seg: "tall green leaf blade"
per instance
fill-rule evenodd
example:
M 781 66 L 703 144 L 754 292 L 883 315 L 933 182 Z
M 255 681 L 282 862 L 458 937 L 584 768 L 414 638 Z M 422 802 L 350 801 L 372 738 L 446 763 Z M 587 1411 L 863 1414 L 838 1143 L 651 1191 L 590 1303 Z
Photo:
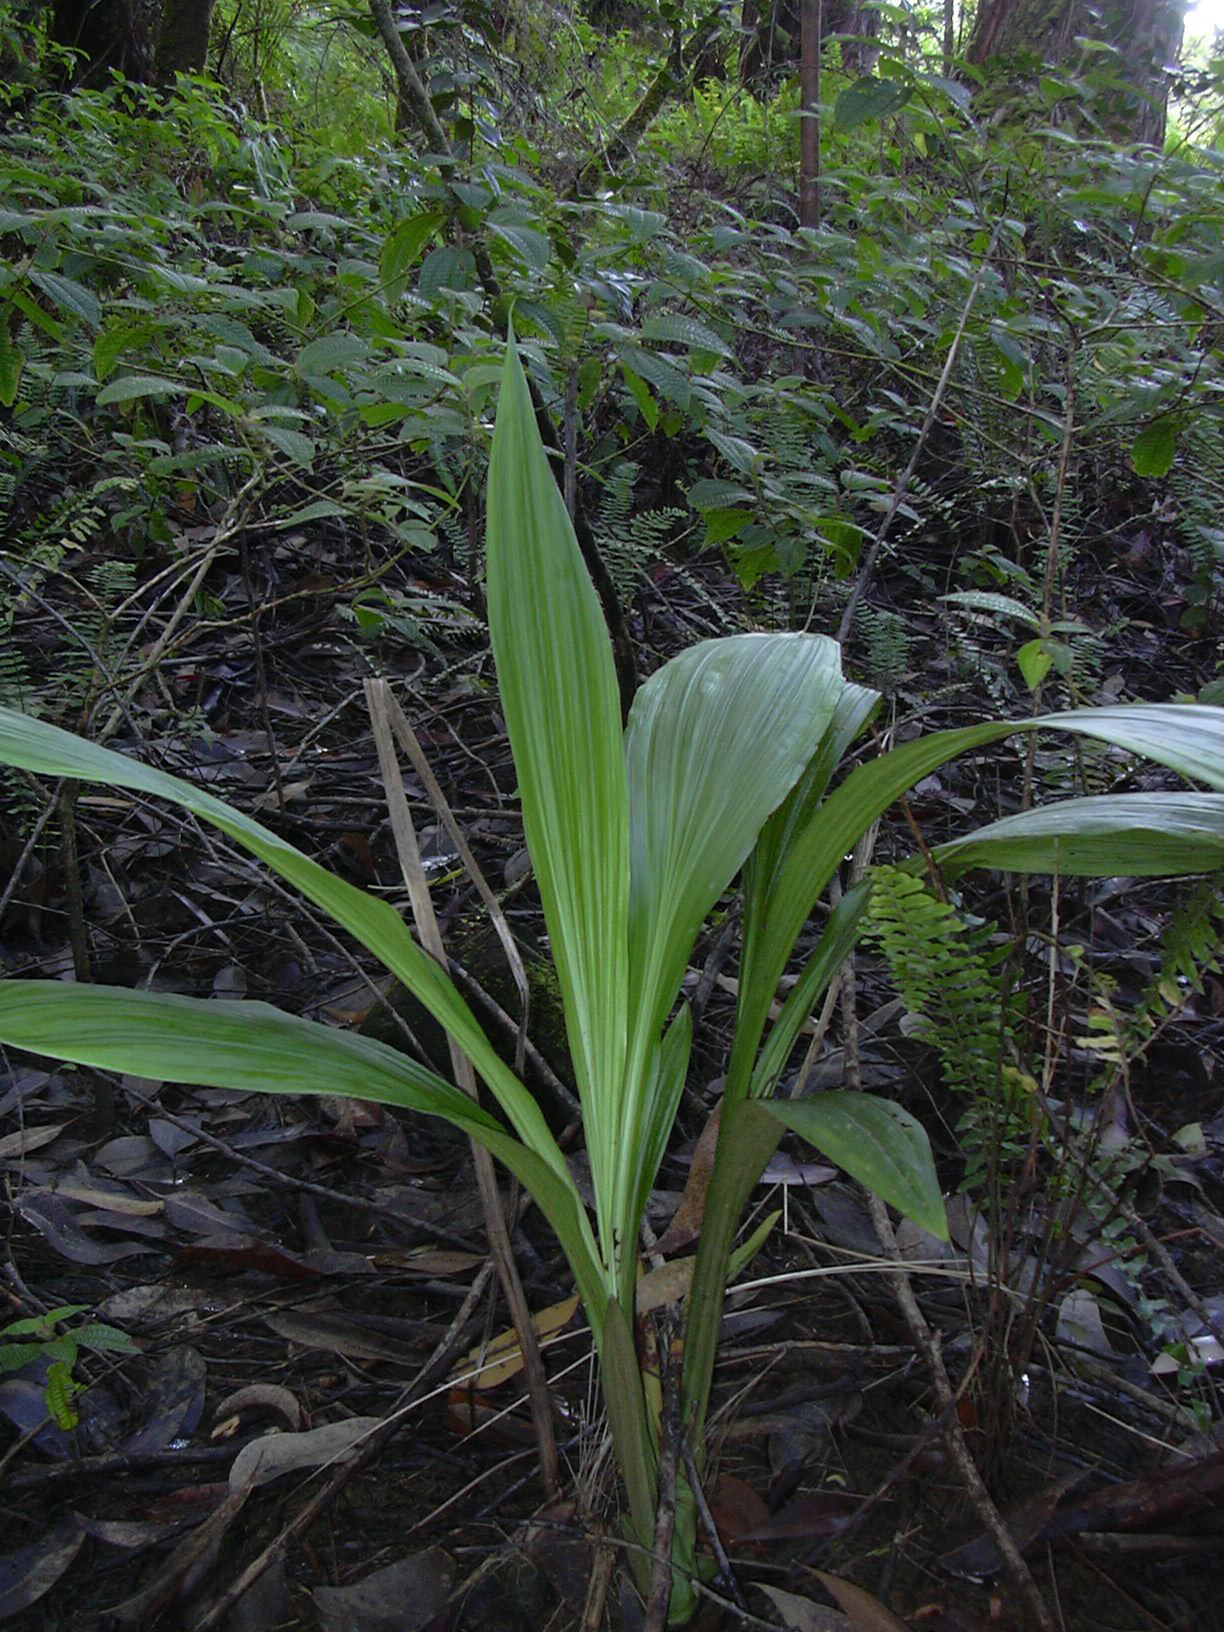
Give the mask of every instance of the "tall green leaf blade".
M 644 1100 L 643 1125 L 636 1171 L 636 1182 L 631 1194 L 629 1213 L 620 1222 L 625 1233 L 636 1241 L 677 1114 L 687 1074 L 692 1040 L 692 1016 L 688 1003 L 683 1003 L 667 1030 L 660 1047 L 655 1051 L 649 1086 Z
M 935 860 L 953 876 L 976 866 L 1027 873 L 1063 871 L 1081 876 L 1165 877 L 1224 868 L 1224 795 L 1135 793 L 1062 802 L 1010 816 L 935 849 Z
M 525 379 L 512 338 L 507 349 L 489 471 L 487 556 L 489 620 L 502 705 L 519 779 L 526 838 L 543 904 L 564 1004 L 569 1041 L 583 1110 L 605 1254 L 610 1265 L 616 1250 L 607 1207 L 619 1148 L 633 1132 L 621 1121 L 620 1096 L 626 1049 L 628 1002 L 627 930 L 629 887 L 628 799 L 618 690 L 611 646 L 603 615 L 540 440 Z
M 766 1099 L 754 1103 L 822 1152 L 869 1190 L 939 1238 L 948 1240 L 946 1215 L 927 1135 L 919 1122 L 898 1105 L 872 1095 L 849 1091 L 832 1091 L 797 1100 Z
M 601 1380 L 617 1463 L 624 1478 L 630 1505 L 630 1522 L 634 1541 L 648 1550 L 653 1538 L 656 1498 L 657 1454 L 650 1426 L 631 1319 L 613 1296 L 607 1305 Z M 649 1569 L 639 1561 L 634 1565 L 643 1579 L 648 1579 Z
M 183 1083 L 268 1093 L 349 1095 L 438 1116 L 485 1144 L 526 1185 L 561 1239 L 596 1329 L 602 1315 L 604 1297 L 596 1253 L 582 1204 L 568 1171 L 558 1174 L 541 1155 L 515 1140 L 479 1103 L 406 1055 L 374 1039 L 294 1017 L 261 1002 L 203 1001 L 176 995 L 64 982 L 0 980 L 0 1042 L 99 1069 Z
M 747 1090 L 767 1012 L 778 977 L 762 978 L 757 973 L 762 937 L 773 910 L 772 903 L 780 870 L 797 838 L 812 823 L 844 753 L 876 711 L 880 694 L 848 682 L 843 689 L 833 716 L 818 749 L 790 795 L 766 823 L 744 869 L 744 904 L 737 1020 L 727 1078 L 730 1098 L 742 1098 Z
M 684 1414 L 699 1465 L 704 1453 L 704 1421 L 715 1358 L 731 1246 L 747 1199 L 784 1134 L 784 1125 L 765 1111 L 766 1101 L 744 1100 L 733 1102 L 724 1096 L 718 1144 L 697 1252 L 689 1304 L 684 1363 Z
M 772 1093 L 804 1024 L 858 941 L 861 923 L 870 898 L 870 884 L 865 882 L 846 894 L 835 908 L 816 948 L 790 991 L 762 1049 L 752 1075 L 751 1094 L 755 1097 L 766 1097 Z
M 534 1099 L 497 1055 L 482 1028 L 442 968 L 420 948 L 391 904 L 363 892 L 327 871 L 278 836 L 224 802 L 182 780 L 11 709 L 0 707 L 0 762 L 52 778 L 67 777 L 90 783 L 107 783 L 167 799 L 223 831 L 272 868 L 368 948 L 418 999 L 463 1048 L 502 1106 L 520 1138 L 563 1176 L 569 1170 Z

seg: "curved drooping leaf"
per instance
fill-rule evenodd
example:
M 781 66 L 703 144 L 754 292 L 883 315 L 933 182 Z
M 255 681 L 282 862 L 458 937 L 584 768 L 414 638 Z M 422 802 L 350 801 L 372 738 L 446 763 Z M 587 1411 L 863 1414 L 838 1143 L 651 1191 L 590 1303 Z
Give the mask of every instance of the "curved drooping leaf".
M 1224 791 L 1224 708 L 1195 704 L 1126 704 L 1076 710 L 1038 718 L 1023 729 L 1049 729 L 1088 736 L 1172 769 L 1190 781 L 1205 783 L 1216 791 Z
M 1009 816 L 936 848 L 933 853 L 940 866 L 954 876 L 968 869 L 982 866 L 1018 872 L 1065 872 L 1083 876 L 1165 877 L 1177 873 L 1211 872 L 1224 867 L 1224 795 L 1193 793 L 1137 793 L 1066 801 Z
M 938 733 L 915 740 L 855 769 L 826 799 L 803 832 L 799 833 L 778 872 L 757 946 L 755 976 L 770 993 L 775 989 L 801 929 L 836 868 L 875 819 L 914 783 L 957 756 L 1000 740 L 1034 730 L 1049 729 L 1089 735 L 1151 759 L 1216 789 L 1224 787 L 1224 708 L 1195 705 L 1132 705 L 1074 712 L 1019 722 L 995 722 Z M 741 1016 L 736 1043 L 755 1052 L 766 1012 L 760 1009 L 751 1038 Z M 1201 840 L 1193 839 L 1184 853 L 1191 861 L 1185 868 L 1171 856 L 1170 872 L 1200 870 Z
M 866 1093 L 838 1090 L 799 1099 L 766 1099 L 752 1102 L 787 1127 L 797 1133 L 873 1193 L 940 1239 L 949 1239 L 945 1211 L 927 1136 L 920 1123 L 899 1105 Z
M 224 802 L 182 780 L 21 713 L 0 706 L 0 761 L 50 778 L 67 777 L 83 782 L 112 784 L 167 799 L 223 831 L 272 868 L 366 946 L 414 995 L 463 1048 L 502 1106 L 519 1137 L 560 1176 L 569 1177 L 565 1161 L 533 1097 L 497 1055 L 482 1028 L 444 970 L 420 948 L 393 907 L 338 878 L 266 828 Z
M 611 646 L 601 609 L 540 441 L 525 378 L 512 341 L 507 347 L 489 474 L 488 561 L 489 621 L 502 705 L 519 780 L 525 833 L 545 912 L 559 982 L 600 1214 L 601 1242 L 610 1265 L 614 1251 L 612 1221 L 606 1216 L 618 1143 L 627 1137 L 620 1110 L 628 1014 L 627 929 L 629 878 L 628 802 L 618 689 Z
M 100 1069 L 174 1082 L 251 1091 L 359 1097 L 496 1128 L 495 1120 L 460 1090 L 409 1057 L 372 1038 L 295 1017 L 259 1001 L 201 1000 L 174 994 L 51 980 L 0 980 L 0 1038 L 10 1045 Z
M 92 1067 L 179 1083 L 270 1093 L 351 1096 L 440 1116 L 487 1146 L 527 1187 L 551 1223 L 568 1256 L 597 1330 L 604 1297 L 594 1245 L 580 1198 L 570 1176 L 558 1174 L 541 1155 L 511 1136 L 478 1102 L 404 1054 L 376 1040 L 292 1016 L 259 1001 L 206 1001 L 170 994 L 46 980 L 0 980 L 0 1042 Z

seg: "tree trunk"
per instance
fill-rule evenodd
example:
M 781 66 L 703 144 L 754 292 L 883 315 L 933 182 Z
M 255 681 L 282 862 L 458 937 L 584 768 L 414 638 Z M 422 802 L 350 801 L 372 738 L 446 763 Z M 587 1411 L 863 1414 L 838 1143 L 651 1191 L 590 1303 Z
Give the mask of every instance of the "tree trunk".
M 978 14 L 968 54 L 974 64 L 1007 59 L 1024 52 L 1061 66 L 1075 66 L 1081 54 L 1074 41 L 1081 36 L 1116 47 L 1121 57 L 1113 64 L 1098 58 L 1088 63 L 1123 77 L 1136 89 L 1133 97 L 1121 92 L 1108 103 L 1096 102 L 1095 111 L 1105 119 L 1107 132 L 1119 140 L 1161 145 L 1163 141 L 1169 80 L 1166 64 L 1174 59 L 1180 47 L 1186 7 L 1183 0 L 1107 0 L 1091 5 L 1085 0 L 986 0 Z
M 741 17 L 740 81 L 758 97 L 771 94 L 778 78 L 790 75 L 801 57 L 802 15 L 806 0 L 744 0 Z M 879 29 L 877 8 L 860 0 L 823 0 L 821 34 L 823 41 L 836 34 L 851 36 L 842 46 L 842 66 L 851 74 L 869 73 L 876 55 L 872 42 Z
M 803 0 L 801 46 L 801 99 L 800 226 L 807 228 L 819 227 L 821 215 L 821 22 L 822 0 Z
M 135 0 L 56 0 L 51 16 L 50 37 L 55 43 L 81 53 L 78 66 L 69 79 L 72 84 L 93 88 L 105 86 L 112 71 L 122 72 L 129 78 L 140 81 L 148 77 L 151 61 L 147 19 Z
M 201 73 L 206 69 L 214 0 L 164 0 L 156 63 L 156 78 L 160 84 L 172 84 L 176 73 Z

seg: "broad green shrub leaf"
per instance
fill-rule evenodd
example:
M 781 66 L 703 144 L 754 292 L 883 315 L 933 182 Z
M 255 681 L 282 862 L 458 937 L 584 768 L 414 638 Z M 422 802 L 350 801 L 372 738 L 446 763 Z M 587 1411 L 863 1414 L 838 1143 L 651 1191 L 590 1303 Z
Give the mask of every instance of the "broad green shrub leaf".
M 898 1105 L 869 1094 L 847 1091 L 832 1091 L 797 1100 L 767 1099 L 753 1102 L 828 1157 L 870 1191 L 940 1239 L 948 1240 L 946 1215 L 927 1136 L 920 1123 Z
M 489 622 L 501 701 L 519 779 L 525 834 L 540 890 L 557 970 L 597 1194 L 610 1198 L 619 1148 L 629 1132 L 620 1119 L 620 1092 L 625 1063 L 628 983 L 629 812 L 618 690 L 610 641 L 602 612 L 536 428 L 528 386 L 512 338 L 508 345 L 489 468 L 487 558 Z M 600 1217 L 604 1251 L 613 1263 L 611 1219 Z
M 320 337 L 304 346 L 295 360 L 295 368 L 301 375 L 327 375 L 346 368 L 365 359 L 369 353 L 369 343 L 359 336 L 343 331 Z
M 164 377 L 138 374 L 131 374 L 120 377 L 99 391 L 96 402 L 101 407 L 150 398 L 161 398 L 184 394 L 190 389 L 185 383 Z
M 669 360 L 635 345 L 624 345 L 621 349 L 622 361 L 628 361 L 634 371 L 647 381 L 657 394 L 671 402 L 687 413 L 692 399 L 689 378 Z
M 659 409 L 646 383 L 628 364 L 622 360 L 621 367 L 624 378 L 649 430 L 653 432 L 657 426 L 659 418 Z
M 1035 690 L 1045 678 L 1053 664 L 1053 658 L 1046 642 L 1039 638 L 1025 643 L 1017 650 L 1016 659 L 1024 679 L 1030 690 Z
M 729 359 L 734 355 L 725 342 L 707 325 L 695 319 L 677 314 L 657 313 L 648 317 L 642 326 L 641 335 L 643 339 L 685 346 L 692 350 L 708 351 Z
M 97 328 L 101 318 L 101 307 L 97 296 L 76 281 L 60 274 L 46 271 L 33 266 L 28 273 L 30 281 L 52 300 L 60 309 L 83 320 L 92 328 Z
M 280 426 L 260 424 L 258 428 L 263 437 L 296 464 L 305 469 L 311 469 L 317 452 L 316 445 L 312 439 L 300 432 Z
M 551 244 L 547 235 L 539 230 L 519 224 L 498 222 L 494 217 L 488 217 L 488 224 L 493 233 L 507 245 L 515 255 L 533 269 L 542 270 L 547 267 L 551 254 Z
M 422 265 L 418 280 L 418 293 L 425 299 L 433 299 L 448 288 L 462 293 L 473 286 L 476 270 L 475 259 L 470 251 L 443 245 L 429 253 Z
M 1013 597 L 990 591 L 965 591 L 940 596 L 941 600 L 947 604 L 984 614 L 993 614 L 1018 620 L 1029 626 L 1038 627 L 1038 620 L 1032 609 Z
M 834 124 L 841 133 L 848 133 L 868 121 L 882 119 L 897 111 L 909 101 L 912 95 L 912 87 L 893 81 L 885 81 L 872 77 L 864 77 L 838 95 L 834 110 Z
M 380 276 L 388 301 L 397 301 L 402 297 L 407 283 L 407 274 L 423 252 L 425 246 L 440 228 L 444 218 L 439 212 L 428 211 L 401 222 L 386 236 L 380 255 Z
M 1139 476 L 1165 477 L 1172 467 L 1176 449 L 1176 428 L 1173 420 L 1167 418 L 1158 421 L 1145 429 L 1136 438 L 1132 446 L 1132 463 L 1135 471 Z

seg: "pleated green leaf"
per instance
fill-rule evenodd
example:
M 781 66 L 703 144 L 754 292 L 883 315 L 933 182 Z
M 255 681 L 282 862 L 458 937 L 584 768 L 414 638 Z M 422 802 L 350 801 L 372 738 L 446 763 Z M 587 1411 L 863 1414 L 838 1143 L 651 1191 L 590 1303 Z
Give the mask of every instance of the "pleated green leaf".
M 897 1104 L 865 1093 L 837 1090 L 797 1100 L 769 1099 L 753 1102 L 827 1156 L 869 1190 L 939 1238 L 948 1240 L 946 1215 L 927 1135 L 919 1122 Z
M 1224 869 L 1224 796 L 1218 794 L 1136 793 L 1068 801 L 1012 815 L 934 850 L 937 862 L 953 876 L 976 866 L 1021 872 L 1065 872 L 1083 876 L 1163 877 Z
M 50 778 L 67 777 L 83 782 L 111 784 L 169 800 L 226 833 L 268 865 L 368 948 L 458 1041 L 501 1104 L 520 1138 L 569 1183 L 568 1168 L 533 1097 L 499 1058 L 477 1020 L 442 968 L 419 947 L 391 904 L 360 891 L 318 865 L 275 834 L 222 801 L 184 781 L 11 709 L 0 708 L 0 761 Z
M 489 471 L 487 554 L 489 620 L 502 706 L 519 779 L 525 834 L 541 896 L 562 994 L 569 1043 L 583 1111 L 605 1257 L 610 1266 L 617 1250 L 607 1207 L 620 1145 L 635 1136 L 621 1115 L 628 1009 L 627 923 L 629 890 L 628 802 L 619 698 L 611 645 L 598 601 L 540 440 L 525 379 L 512 339 L 507 349 Z
M 753 634 L 703 642 L 674 658 L 646 682 L 633 703 L 627 733 L 631 842 L 630 949 L 632 1006 L 650 1035 L 656 1035 L 678 992 L 689 955 L 704 919 L 747 859 L 768 816 L 782 803 L 818 749 L 843 691 L 839 647 L 827 637 L 796 634 Z
M 551 1223 L 570 1260 L 598 1335 L 604 1300 L 593 1243 L 581 1201 L 567 1173 L 562 1179 L 542 1157 L 514 1138 L 474 1100 L 404 1054 L 376 1040 L 293 1017 L 258 1001 L 203 1001 L 176 995 L 44 980 L 0 980 L 0 1043 L 99 1069 L 183 1083 L 256 1092 L 352 1096 L 439 1116 L 482 1142 L 526 1185 Z

